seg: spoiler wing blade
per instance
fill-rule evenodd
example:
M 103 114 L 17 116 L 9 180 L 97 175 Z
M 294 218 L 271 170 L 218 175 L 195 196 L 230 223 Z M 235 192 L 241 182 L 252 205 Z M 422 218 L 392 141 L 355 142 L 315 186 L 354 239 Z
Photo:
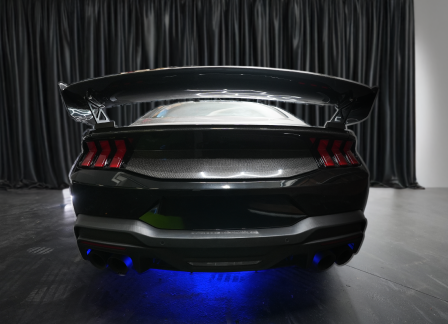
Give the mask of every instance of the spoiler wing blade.
M 103 108 L 135 103 L 179 99 L 208 99 L 212 98 L 231 99 L 257 99 L 319 105 L 333 105 L 337 110 L 330 123 L 342 126 L 358 123 L 368 118 L 377 94 L 378 88 L 373 88 L 363 84 L 343 79 L 320 74 L 291 70 L 254 67 L 224 66 L 189 67 L 168 68 L 138 71 L 85 80 L 69 85 L 60 82 L 59 86 L 62 99 L 71 117 L 78 121 L 92 125 L 99 124 L 94 109 L 98 109 L 98 115 Z

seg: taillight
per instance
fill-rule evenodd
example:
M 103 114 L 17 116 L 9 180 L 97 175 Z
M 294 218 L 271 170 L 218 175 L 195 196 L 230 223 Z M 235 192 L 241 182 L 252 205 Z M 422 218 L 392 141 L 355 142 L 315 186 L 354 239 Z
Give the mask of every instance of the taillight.
M 113 168 L 119 168 L 126 152 L 126 148 L 125 141 L 123 140 L 115 140 L 115 144 L 117 148 L 117 150 L 110 164 L 110 167 Z
M 94 166 L 97 167 L 104 167 L 106 163 L 108 157 L 111 151 L 110 145 L 108 140 L 101 140 L 103 141 L 99 141 L 101 147 L 101 151 L 99 156 Z
M 328 167 L 334 166 L 334 163 L 332 159 L 327 150 L 327 148 L 329 140 L 325 139 L 324 140 L 320 140 L 317 150 L 323 161 L 325 166 Z
M 120 168 L 122 165 L 126 155 L 129 150 L 128 144 L 124 139 L 117 140 L 104 140 L 84 142 L 87 146 L 88 150 L 81 164 L 82 167 L 88 167 L 103 168 L 107 167 L 112 168 Z
M 345 145 L 343 150 L 346 156 L 350 163 L 354 165 L 358 165 L 360 164 L 358 160 L 356 158 L 351 150 L 353 143 L 352 141 L 347 141 Z
M 342 143 L 342 140 L 336 140 L 333 142 L 332 149 L 331 148 L 332 152 L 333 153 L 335 158 L 340 166 L 346 166 L 348 165 L 347 161 L 344 157 L 340 150 L 340 147 Z
M 90 165 L 97 152 L 97 148 L 95 142 L 91 141 L 86 143 L 88 147 L 89 151 L 85 157 L 81 165 L 86 167 Z
M 350 166 L 356 166 L 360 164 L 351 150 L 351 148 L 354 142 L 352 141 L 337 140 L 310 138 L 312 145 L 312 151 L 320 167 L 330 167 L 341 166 L 345 167 Z

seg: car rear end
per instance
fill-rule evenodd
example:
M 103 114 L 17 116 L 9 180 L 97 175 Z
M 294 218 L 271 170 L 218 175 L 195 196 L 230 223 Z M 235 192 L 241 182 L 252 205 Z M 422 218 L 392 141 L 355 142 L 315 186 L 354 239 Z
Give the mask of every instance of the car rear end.
M 299 126 L 251 125 L 155 125 L 93 130 L 82 139 L 82 152 L 75 163 L 70 174 L 73 203 L 77 218 L 75 233 L 81 255 L 102 269 L 110 260 L 118 273 L 124 274 L 128 268 L 116 266 L 131 263 L 139 273 L 151 268 L 190 271 L 231 271 L 258 270 L 290 265 L 297 265 L 304 268 L 321 263 L 329 252 L 339 258 L 339 264 L 346 262 L 353 253 L 357 253 L 362 243 L 367 222 L 363 214 L 369 190 L 369 174 L 356 150 L 356 136 L 348 130 Z

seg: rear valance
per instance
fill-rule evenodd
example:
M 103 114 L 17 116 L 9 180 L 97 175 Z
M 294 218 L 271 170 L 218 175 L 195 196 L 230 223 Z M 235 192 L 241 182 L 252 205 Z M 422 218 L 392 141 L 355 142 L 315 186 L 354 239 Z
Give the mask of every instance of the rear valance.
M 338 124 L 342 125 L 359 123 L 369 116 L 378 88 L 339 78 L 313 73 L 291 70 L 254 67 L 222 66 L 211 67 L 190 67 L 168 68 L 138 71 L 85 80 L 69 85 L 60 82 L 59 85 L 64 103 L 70 114 L 75 120 L 91 124 L 109 120 L 101 109 L 121 105 L 162 100 L 185 99 L 208 99 L 212 98 L 233 99 L 256 99 L 320 105 L 332 105 L 338 110 L 331 120 L 332 124 Z

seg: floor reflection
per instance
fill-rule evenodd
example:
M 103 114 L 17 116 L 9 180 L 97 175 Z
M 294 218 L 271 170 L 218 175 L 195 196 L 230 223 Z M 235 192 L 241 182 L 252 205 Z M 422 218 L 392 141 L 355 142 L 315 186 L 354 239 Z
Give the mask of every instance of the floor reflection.
M 277 318 L 276 322 L 282 322 L 279 318 L 285 318 L 290 311 L 299 312 L 303 311 L 308 312 L 322 304 L 326 303 L 328 289 L 323 287 L 323 283 L 327 284 L 332 279 L 324 273 L 317 273 L 289 267 L 285 268 L 254 272 L 214 273 L 191 273 L 157 270 L 151 270 L 141 275 L 135 273 L 125 277 L 119 277 L 112 274 L 108 274 L 98 292 L 102 291 L 98 306 L 106 310 L 112 309 L 136 320 L 151 318 L 151 323 L 257 323 L 270 323 Z

